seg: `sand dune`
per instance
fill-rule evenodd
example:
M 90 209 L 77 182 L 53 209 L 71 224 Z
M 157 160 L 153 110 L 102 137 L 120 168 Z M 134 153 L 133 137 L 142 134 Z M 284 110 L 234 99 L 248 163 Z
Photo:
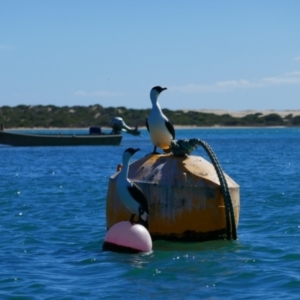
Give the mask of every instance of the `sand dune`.
M 300 115 L 300 109 L 298 110 L 245 110 L 239 111 L 219 110 L 212 110 L 205 109 L 201 110 L 196 110 L 205 113 L 213 113 L 217 115 L 228 114 L 234 117 L 242 117 L 248 115 L 257 113 L 261 113 L 264 115 L 266 115 L 274 113 L 279 115 L 282 117 L 284 117 L 290 114 L 294 115 L 292 116 L 296 116 Z

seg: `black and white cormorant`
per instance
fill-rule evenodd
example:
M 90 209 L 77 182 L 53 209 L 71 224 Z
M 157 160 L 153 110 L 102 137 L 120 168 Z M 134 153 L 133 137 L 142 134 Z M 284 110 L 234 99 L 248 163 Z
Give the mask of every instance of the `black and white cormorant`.
M 129 162 L 131 158 L 139 149 L 128 148 L 124 151 L 123 156 L 123 165 L 119 174 L 117 178 L 116 184 L 118 193 L 121 200 L 125 207 L 131 212 L 131 216 L 130 221 L 133 225 L 135 215 L 139 216 L 138 222 L 148 228 L 148 224 L 149 208 L 147 199 L 141 189 L 133 182 L 128 179 Z
M 150 93 L 150 97 L 152 104 L 152 109 L 146 121 L 146 125 L 148 130 L 150 134 L 151 140 L 154 146 L 153 154 L 158 154 L 155 149 L 158 147 L 162 149 L 166 152 L 169 152 L 171 142 L 175 137 L 175 131 L 173 126 L 168 119 L 163 113 L 161 109 L 157 99 L 161 92 L 168 88 L 163 88 L 159 86 L 156 86 L 151 89 Z

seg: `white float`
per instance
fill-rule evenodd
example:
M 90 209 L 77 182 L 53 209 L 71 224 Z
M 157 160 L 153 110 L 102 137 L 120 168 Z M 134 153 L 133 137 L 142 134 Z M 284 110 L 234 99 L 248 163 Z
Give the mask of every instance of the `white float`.
M 103 250 L 113 251 L 118 252 L 127 252 L 131 253 L 138 252 L 150 252 L 152 249 L 152 240 L 150 235 L 147 229 L 143 226 L 139 224 L 132 224 L 128 221 L 121 221 L 121 222 L 114 224 L 108 231 L 105 237 L 103 246 Z

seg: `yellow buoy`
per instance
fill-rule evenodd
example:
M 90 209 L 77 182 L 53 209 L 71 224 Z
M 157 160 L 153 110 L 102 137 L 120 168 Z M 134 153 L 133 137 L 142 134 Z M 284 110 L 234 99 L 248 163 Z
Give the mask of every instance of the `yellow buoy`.
M 128 177 L 141 188 L 148 200 L 150 209 L 149 226 L 149 231 L 153 239 L 161 239 L 182 240 L 199 241 L 225 238 L 226 234 L 226 217 L 224 200 L 219 180 L 214 166 L 209 162 L 203 158 L 198 156 L 178 157 L 171 154 L 163 155 L 149 155 L 134 162 L 129 167 L 129 172 Z M 123 205 L 119 198 L 116 188 L 116 180 L 118 172 L 110 177 L 107 197 L 106 212 L 107 230 L 119 221 L 129 220 L 131 214 Z M 239 185 L 233 180 L 228 175 L 224 174 L 231 197 L 234 214 L 235 225 L 237 226 L 239 219 L 240 204 Z

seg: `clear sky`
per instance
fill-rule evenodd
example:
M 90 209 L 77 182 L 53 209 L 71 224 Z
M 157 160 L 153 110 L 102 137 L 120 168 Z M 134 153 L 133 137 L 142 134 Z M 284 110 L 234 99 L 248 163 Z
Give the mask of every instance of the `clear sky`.
M 152 86 L 159 85 L 169 88 L 161 94 L 159 101 L 162 108 L 174 109 L 223 109 L 227 110 L 300 109 L 300 0 L 243 0 L 239 1 L 219 0 L 106 0 L 0 0 L 0 105 L 49 105 L 66 106 L 99 104 L 105 107 L 151 108 L 149 93 Z

